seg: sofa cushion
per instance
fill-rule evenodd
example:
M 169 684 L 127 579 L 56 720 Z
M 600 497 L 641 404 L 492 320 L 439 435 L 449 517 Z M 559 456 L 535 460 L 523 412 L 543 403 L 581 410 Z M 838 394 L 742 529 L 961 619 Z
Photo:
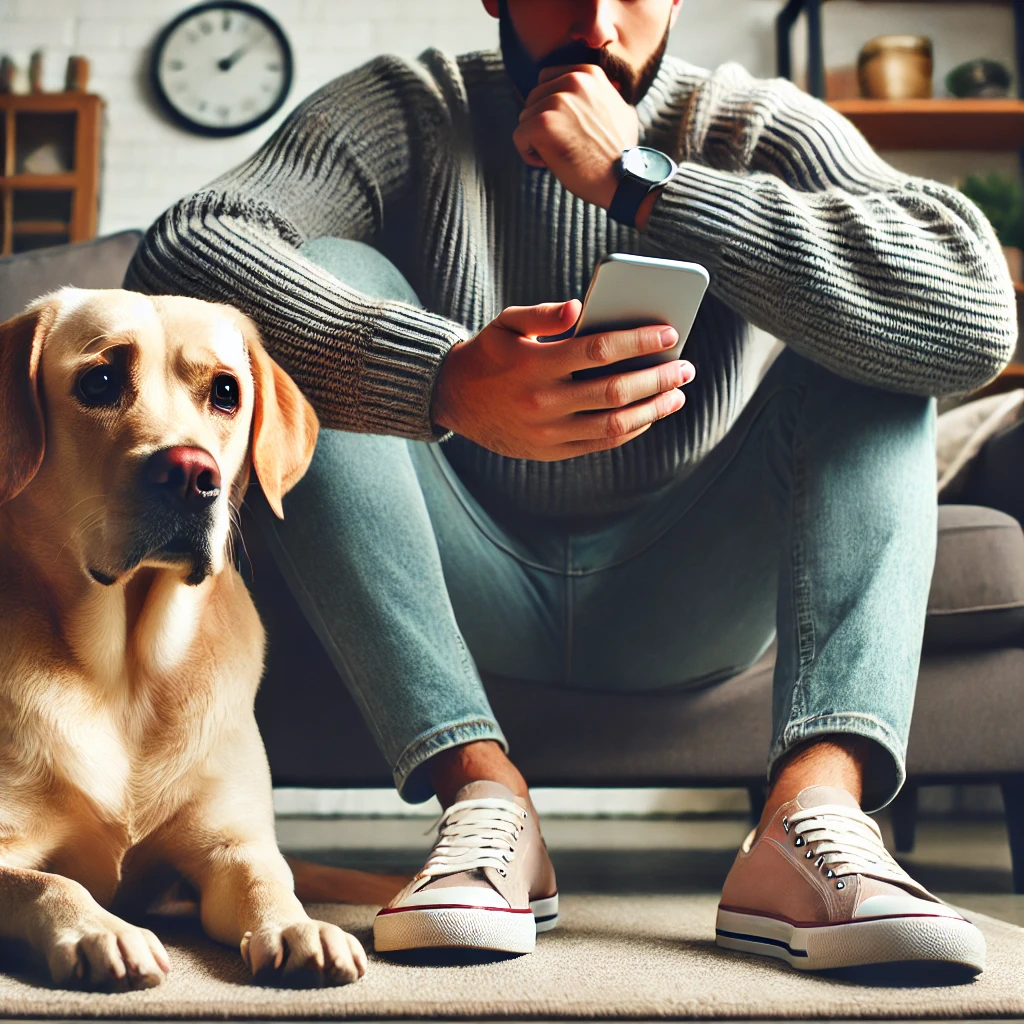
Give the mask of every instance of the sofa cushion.
M 49 247 L 0 258 L 0 321 L 4 321 L 20 313 L 38 297 L 68 284 L 81 288 L 120 288 L 128 264 L 143 234 L 138 230 L 127 230 L 88 241 Z
M 925 650 L 932 651 L 961 647 L 984 647 L 1010 643 L 1024 646 L 1024 535 L 1018 522 L 1010 516 L 986 507 L 963 505 L 944 505 L 939 508 L 938 544 L 925 630 Z

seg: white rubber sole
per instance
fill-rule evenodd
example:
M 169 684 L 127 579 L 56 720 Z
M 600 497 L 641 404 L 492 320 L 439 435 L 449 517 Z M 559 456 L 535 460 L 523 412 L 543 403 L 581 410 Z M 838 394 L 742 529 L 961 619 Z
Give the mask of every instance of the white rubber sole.
M 780 958 L 798 970 L 818 970 L 914 961 L 961 966 L 979 973 L 985 968 L 985 938 L 975 926 L 959 918 L 922 916 L 895 916 L 854 921 L 825 926 L 803 927 L 780 919 L 719 909 L 716 924 L 716 941 L 719 947 Z
M 528 910 L 446 905 L 441 904 L 417 907 L 386 909 L 379 912 L 374 921 L 374 948 L 380 952 L 435 948 L 474 949 L 513 953 L 528 953 L 534 951 L 537 934 L 554 928 L 558 922 L 558 894 L 549 898 L 533 901 Z

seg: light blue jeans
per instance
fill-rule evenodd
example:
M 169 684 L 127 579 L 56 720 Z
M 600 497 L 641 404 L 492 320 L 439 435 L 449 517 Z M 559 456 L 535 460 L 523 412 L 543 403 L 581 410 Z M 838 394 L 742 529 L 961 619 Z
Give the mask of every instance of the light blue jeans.
M 558 687 L 627 691 L 703 686 L 725 679 L 753 663 L 778 635 L 769 772 L 780 755 L 812 737 L 848 733 L 874 740 L 863 802 L 871 810 L 889 802 L 901 786 L 936 539 L 934 399 L 894 394 L 852 383 L 786 349 L 772 366 L 732 429 L 689 476 L 610 525 L 585 530 L 539 521 L 495 522 L 471 496 L 446 461 L 441 445 L 323 429 L 311 467 L 284 502 L 285 519 L 278 522 L 259 497 L 251 503 L 285 578 L 358 703 L 405 799 L 418 802 L 432 795 L 424 763 L 440 750 L 482 738 L 507 744 L 489 706 L 477 669 Z M 409 284 L 383 256 L 359 243 L 321 238 L 304 246 L 304 254 L 365 295 L 418 302 Z M 740 734 L 721 742 L 743 744 Z

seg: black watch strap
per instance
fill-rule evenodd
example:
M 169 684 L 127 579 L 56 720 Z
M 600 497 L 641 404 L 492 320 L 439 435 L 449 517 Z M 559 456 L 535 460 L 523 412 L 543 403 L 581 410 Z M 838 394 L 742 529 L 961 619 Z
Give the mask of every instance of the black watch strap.
M 636 217 L 640 207 L 647 196 L 657 185 L 639 178 L 628 173 L 623 173 L 608 209 L 608 215 L 613 219 L 634 228 Z

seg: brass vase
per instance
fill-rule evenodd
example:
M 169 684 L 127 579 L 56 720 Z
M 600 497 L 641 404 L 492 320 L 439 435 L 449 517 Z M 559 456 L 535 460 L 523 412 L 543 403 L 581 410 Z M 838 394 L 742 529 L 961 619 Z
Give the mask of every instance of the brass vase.
M 862 96 L 867 98 L 892 100 L 926 98 L 932 97 L 933 51 L 931 40 L 924 36 L 901 35 L 875 37 L 863 46 L 858 59 L 858 78 Z

